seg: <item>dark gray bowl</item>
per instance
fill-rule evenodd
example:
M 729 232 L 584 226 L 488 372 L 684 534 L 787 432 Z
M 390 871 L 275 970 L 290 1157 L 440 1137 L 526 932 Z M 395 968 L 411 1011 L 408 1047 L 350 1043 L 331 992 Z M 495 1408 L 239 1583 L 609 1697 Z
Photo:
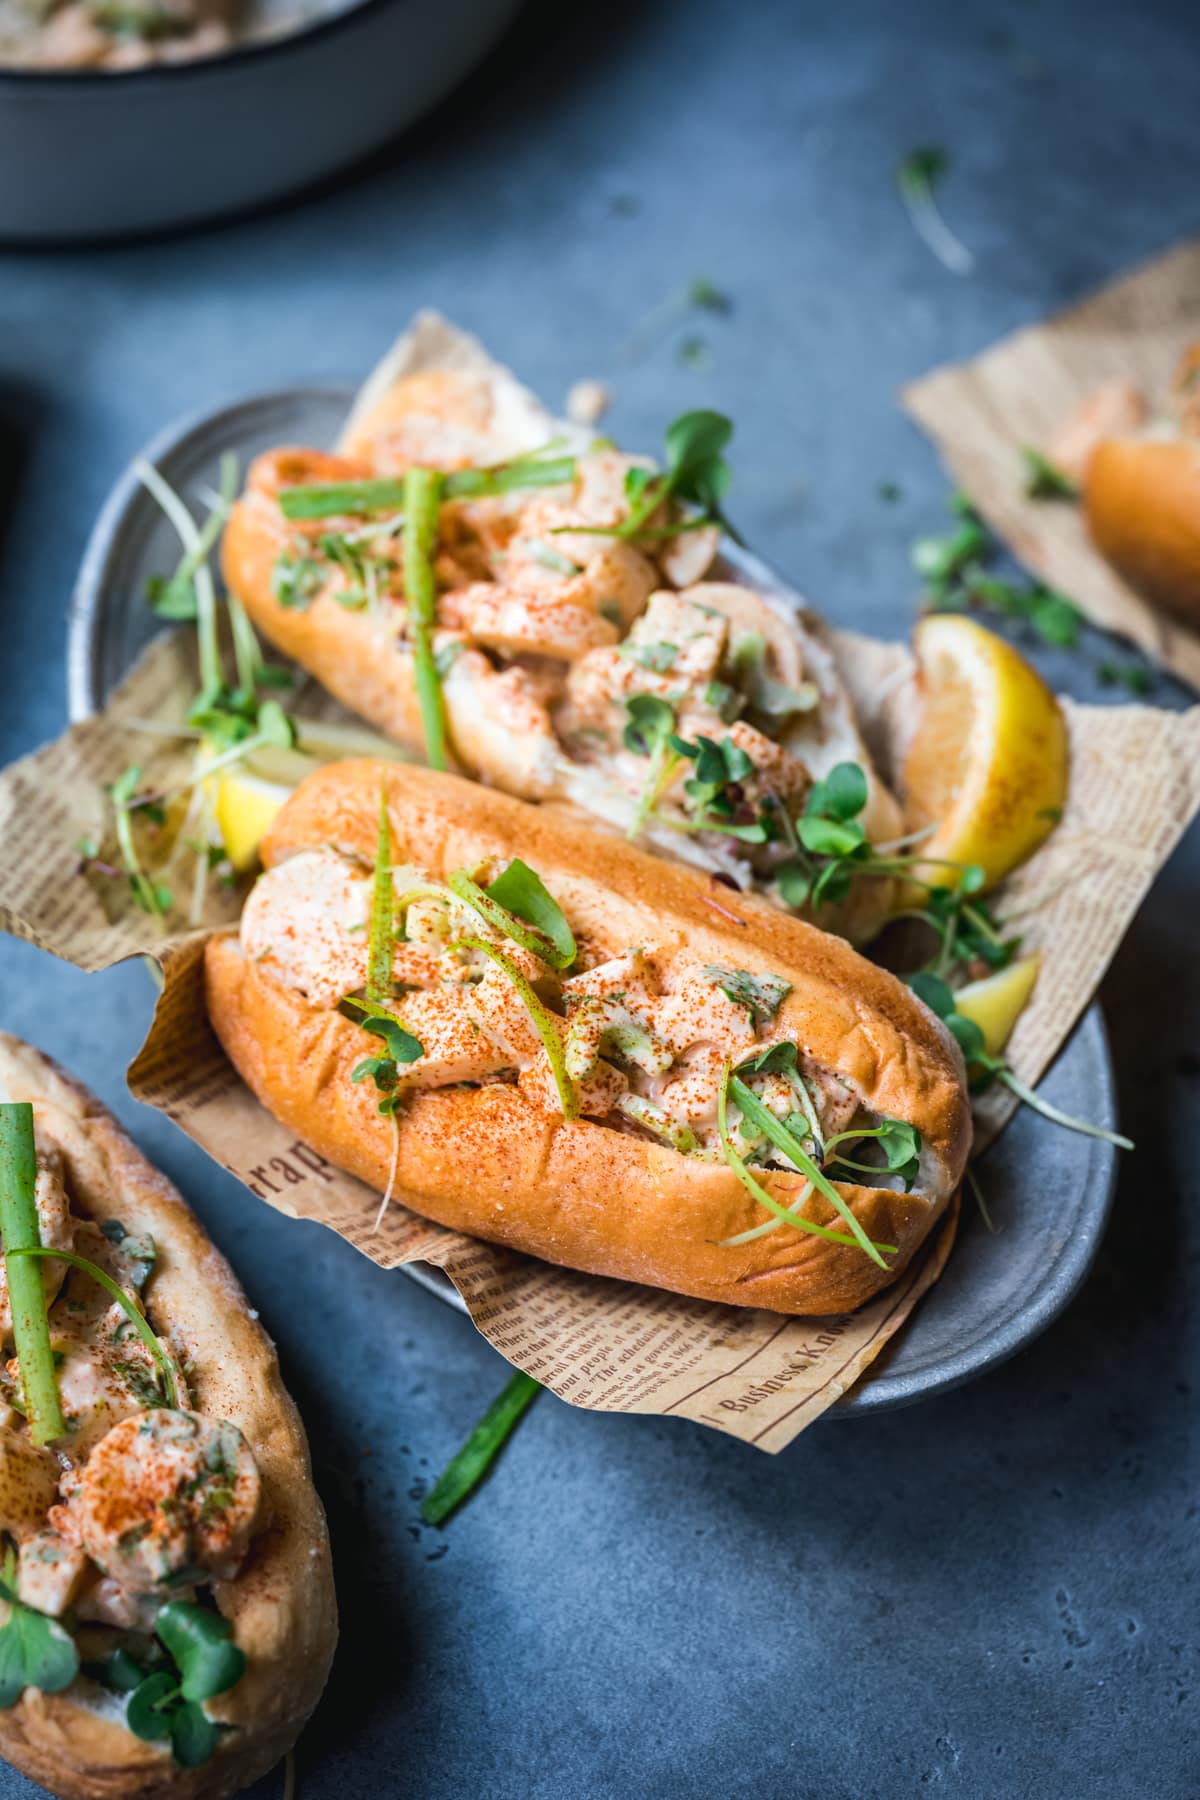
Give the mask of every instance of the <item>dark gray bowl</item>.
M 237 47 L 226 55 L 162 67 L 112 73 L 0 71 L 0 238 L 25 241 L 97 239 L 183 226 L 263 203 L 339 169 L 412 123 L 443 97 L 489 51 L 517 10 L 521 0 L 360 0 L 288 35 Z
M 869 1376 L 830 1416 L 856 1416 L 901 1406 L 957 1386 L 1013 1354 L 1046 1327 L 1073 1297 L 1093 1259 L 1106 1223 L 1114 1187 L 1115 1151 L 1108 1143 L 1067 1133 L 1023 1109 L 976 1168 L 997 1232 L 988 1232 L 974 1203 L 966 1200 L 958 1240 L 943 1276 Z M 69 704 L 73 720 L 96 711 L 159 625 L 141 599 L 147 575 L 172 568 L 179 552 L 172 531 L 131 471 L 119 479 L 98 520 L 85 554 L 71 608 L 68 649 Z M 183 421 L 162 434 L 143 452 L 197 511 L 204 509 L 197 490 L 215 485 L 220 454 L 232 450 L 244 465 L 258 452 L 282 441 L 323 446 L 333 441 L 351 399 L 348 391 L 298 389 L 264 396 Z M 1101 1016 L 1093 1005 L 1043 1084 L 1047 1098 L 1064 1109 L 1111 1128 L 1115 1122 L 1112 1072 Z M 458 1295 L 440 1272 L 420 1264 L 403 1271 L 463 1311 Z

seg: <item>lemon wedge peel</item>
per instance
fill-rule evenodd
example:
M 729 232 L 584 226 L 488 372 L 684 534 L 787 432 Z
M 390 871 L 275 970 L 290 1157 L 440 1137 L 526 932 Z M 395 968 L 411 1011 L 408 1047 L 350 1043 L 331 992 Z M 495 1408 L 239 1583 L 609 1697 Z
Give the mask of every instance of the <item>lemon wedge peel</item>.
M 1055 697 L 1030 664 L 1007 642 L 967 617 L 931 615 L 919 623 L 914 639 L 925 705 L 905 764 L 904 783 L 910 827 L 918 830 L 936 820 L 936 828 L 924 843 L 925 858 L 912 872 L 918 879 L 951 886 L 948 870 L 957 864 L 982 867 L 986 892 L 1035 852 L 1060 818 L 1067 790 L 1068 750 L 1065 721 Z
M 1022 1012 L 1028 1003 L 1039 973 L 1040 955 L 1036 953 L 979 980 L 969 983 L 956 991 L 955 1011 L 975 1022 L 983 1033 L 986 1052 L 994 1058 L 1002 1053 Z

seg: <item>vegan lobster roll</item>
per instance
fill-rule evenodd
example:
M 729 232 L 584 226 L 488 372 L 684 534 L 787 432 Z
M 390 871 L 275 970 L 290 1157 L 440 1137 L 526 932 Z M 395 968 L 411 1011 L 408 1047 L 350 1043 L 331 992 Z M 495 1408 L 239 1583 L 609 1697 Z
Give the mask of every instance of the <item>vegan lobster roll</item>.
M 0 1033 L 0 1327 L 6 1344 L 0 1386 L 0 1755 L 65 1800 L 215 1800 L 246 1788 L 288 1752 L 324 1688 L 336 1640 L 336 1609 L 325 1517 L 313 1486 L 303 1427 L 282 1382 L 275 1351 L 226 1264 L 172 1186 L 148 1164 L 98 1101 L 32 1047 Z
M 224 579 L 260 631 L 354 711 L 437 769 L 451 767 L 528 800 L 569 802 L 655 852 L 724 876 L 859 942 L 878 931 L 895 891 L 892 880 L 848 878 L 815 891 L 797 869 L 798 825 L 808 791 L 842 760 L 858 763 L 868 781 L 859 823 L 866 843 L 886 846 L 903 832 L 899 806 L 875 770 L 821 623 L 770 592 L 731 578 L 717 563 L 730 422 L 708 411 L 685 415 L 668 429 L 665 469 L 601 443 L 569 454 L 498 417 L 490 378 L 445 371 L 400 379 L 355 421 L 339 455 L 285 447 L 257 458 L 223 535 Z
M 455 777 L 400 765 L 356 760 L 311 775 L 280 811 L 263 845 L 264 872 L 247 900 L 238 933 L 213 936 L 205 953 L 208 1009 L 221 1043 L 261 1103 L 321 1154 L 392 1199 L 440 1223 L 562 1265 L 732 1304 L 806 1315 L 847 1311 L 868 1299 L 904 1269 L 960 1183 L 972 1133 L 962 1059 L 953 1037 L 905 985 L 836 938 L 699 873 L 578 825 L 573 815 L 489 792 Z

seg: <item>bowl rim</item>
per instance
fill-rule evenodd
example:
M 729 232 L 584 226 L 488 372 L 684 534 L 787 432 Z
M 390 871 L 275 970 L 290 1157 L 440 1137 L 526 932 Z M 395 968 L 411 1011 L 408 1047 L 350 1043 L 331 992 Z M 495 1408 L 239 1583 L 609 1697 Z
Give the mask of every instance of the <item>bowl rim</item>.
M 367 16 L 388 9 L 407 8 L 413 0 L 351 0 L 338 11 L 315 17 L 293 29 L 262 39 L 233 44 L 230 48 L 196 58 L 129 69 L 29 69 L 0 66 L 0 98 L 7 92 L 93 92 L 102 87 L 137 84 L 149 92 L 159 85 L 178 85 L 180 81 L 214 79 L 231 66 L 251 65 L 308 47 L 313 40 L 325 39 L 360 22 Z

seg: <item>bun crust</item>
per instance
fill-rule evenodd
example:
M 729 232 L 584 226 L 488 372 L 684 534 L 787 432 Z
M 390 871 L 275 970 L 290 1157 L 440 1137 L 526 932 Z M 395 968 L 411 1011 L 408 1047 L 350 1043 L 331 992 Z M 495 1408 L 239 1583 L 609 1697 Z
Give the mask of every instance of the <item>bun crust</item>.
M 773 1027 L 849 1082 L 869 1109 L 915 1123 L 926 1148 L 921 1192 L 838 1185 L 869 1235 L 899 1247 L 886 1274 L 859 1250 L 786 1228 L 736 1248 L 719 1241 L 762 1221 L 762 1213 L 731 1170 L 586 1120 L 565 1122 L 506 1084 L 416 1092 L 399 1109 L 396 1200 L 445 1225 L 566 1266 L 722 1302 L 800 1314 L 838 1313 L 859 1306 L 902 1271 L 961 1180 L 972 1128 L 959 1051 L 938 1021 L 900 982 L 836 939 L 750 895 L 735 895 L 703 875 L 586 828 L 554 806 L 536 807 L 427 770 L 360 760 L 320 770 L 306 780 L 276 818 L 262 850 L 268 868 L 298 850 L 329 843 L 370 863 L 374 856 L 381 778 L 386 788 L 396 862 L 411 861 L 442 875 L 489 857 L 523 856 L 559 900 L 578 937 L 613 951 L 644 942 L 667 967 L 675 957 L 779 974 L 792 984 Z M 368 1084 L 352 1084 L 349 1073 L 364 1054 L 362 1032 L 337 1012 L 319 1008 L 245 958 L 235 937 L 215 936 L 206 949 L 209 1016 L 231 1060 L 264 1106 L 327 1158 L 383 1191 L 396 1142 Z M 768 1190 L 786 1205 L 802 1186 L 800 1177 L 777 1172 L 763 1178 Z M 833 1207 L 814 1194 L 803 1211 L 821 1224 L 838 1223 Z
M 276 559 L 288 542 L 287 527 L 273 499 L 282 487 L 357 478 L 371 473 L 367 465 L 304 449 L 280 449 L 260 456 L 250 468 L 245 495 L 234 504 L 222 538 L 221 563 L 226 585 L 239 599 L 259 632 L 324 685 L 349 710 L 361 716 L 390 740 L 417 753 L 424 742 L 411 658 L 389 650 L 368 613 L 349 611 L 326 592 L 305 609 L 284 607 L 275 596 L 271 582 Z
M 1084 492 L 1085 520 L 1096 547 L 1131 585 L 1193 626 L 1200 626 L 1200 440 L 1172 439 L 1110 438 L 1098 444 L 1088 463 Z
M 117 1218 L 135 1234 L 150 1233 L 160 1256 L 145 1295 L 149 1321 L 188 1369 L 195 1409 L 236 1423 L 252 1448 L 260 1473 L 268 1523 L 254 1541 L 248 1561 L 235 1580 L 214 1584 L 215 1600 L 247 1658 L 246 1672 L 233 1690 L 206 1704 L 210 1714 L 228 1726 L 211 1760 L 191 1770 L 176 1765 L 165 1745 L 141 1741 L 98 1705 L 102 1693 L 83 1677 L 62 1693 L 47 1695 L 31 1689 L 0 1717 L 0 1755 L 65 1800 L 215 1800 L 239 1792 L 272 1767 L 294 1742 L 325 1686 L 338 1632 L 327 1524 L 312 1481 L 307 1443 L 298 1413 L 283 1384 L 274 1347 L 250 1310 L 235 1276 L 173 1186 L 150 1165 L 97 1099 L 41 1053 L 9 1034 L 0 1034 L 0 1090 L 8 1099 L 32 1101 L 38 1132 L 61 1150 L 74 1209 L 100 1222 Z

